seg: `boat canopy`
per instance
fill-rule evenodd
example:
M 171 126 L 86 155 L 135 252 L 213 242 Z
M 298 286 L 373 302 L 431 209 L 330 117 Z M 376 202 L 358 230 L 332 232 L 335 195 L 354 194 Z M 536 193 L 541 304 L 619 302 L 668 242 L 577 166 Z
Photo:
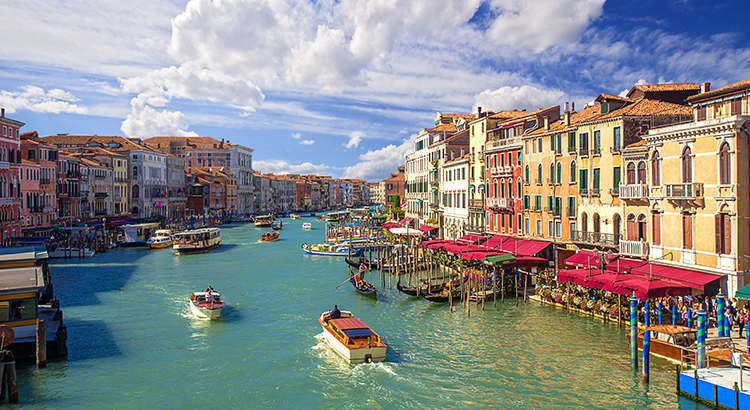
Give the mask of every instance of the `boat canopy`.
M 368 328 L 369 329 L 358 329 L 342 330 L 346 337 L 350 339 L 360 337 L 370 336 L 377 337 L 377 333 L 376 335 L 372 330 Z

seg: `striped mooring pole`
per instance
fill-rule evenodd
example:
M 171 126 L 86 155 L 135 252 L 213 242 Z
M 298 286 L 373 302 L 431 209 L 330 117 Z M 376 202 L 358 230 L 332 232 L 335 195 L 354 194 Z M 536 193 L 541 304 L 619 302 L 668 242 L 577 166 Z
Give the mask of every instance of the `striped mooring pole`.
M 672 325 L 676 325 L 677 323 L 677 309 L 676 305 L 673 305 L 672 308 Z
M 693 327 L 693 310 L 694 309 L 690 308 L 688 310 L 688 319 L 687 326 L 691 328 Z
M 725 337 L 724 320 L 724 313 L 725 297 L 721 292 L 717 296 L 717 323 L 718 337 Z
M 697 330 L 697 349 L 696 368 L 703 368 L 705 365 L 705 351 L 706 335 L 707 315 L 705 310 L 702 309 L 697 312 L 698 329 Z
M 644 325 L 646 330 L 644 331 L 643 342 L 642 356 L 643 364 L 643 376 L 645 381 L 649 381 L 650 375 L 649 363 L 650 359 L 650 332 L 647 328 L 650 326 L 649 311 L 649 302 L 647 299 L 645 302 L 645 306 Z
M 637 369 L 637 329 L 638 331 L 637 322 L 637 299 L 635 296 L 631 296 L 630 301 L 630 311 L 631 333 L 631 366 L 633 369 Z
M 662 302 L 658 302 L 657 304 L 658 316 L 658 323 L 659 325 L 663 325 L 663 317 L 662 306 Z

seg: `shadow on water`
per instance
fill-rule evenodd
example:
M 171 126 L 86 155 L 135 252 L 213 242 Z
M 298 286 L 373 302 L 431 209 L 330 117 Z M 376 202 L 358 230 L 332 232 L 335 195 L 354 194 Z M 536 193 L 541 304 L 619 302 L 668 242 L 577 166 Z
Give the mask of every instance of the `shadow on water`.
M 72 361 L 105 358 L 110 357 L 120 356 L 122 353 L 105 321 L 96 320 L 66 319 L 66 323 L 68 328 L 68 339 L 69 353 L 68 360 Z
M 101 265 L 91 264 L 84 265 L 68 264 L 66 265 L 56 265 L 52 267 L 53 280 L 55 285 L 56 296 L 61 300 L 63 307 L 89 306 L 102 304 L 96 294 L 122 290 L 137 268 L 137 264 L 122 264 L 110 266 L 106 269 L 102 269 Z

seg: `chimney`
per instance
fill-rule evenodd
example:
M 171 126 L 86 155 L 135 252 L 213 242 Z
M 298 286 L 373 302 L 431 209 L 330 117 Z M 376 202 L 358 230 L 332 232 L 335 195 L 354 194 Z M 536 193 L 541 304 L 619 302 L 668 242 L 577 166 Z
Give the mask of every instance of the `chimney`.
M 705 93 L 710 91 L 710 87 L 711 83 L 702 83 L 701 86 L 700 90 L 701 93 Z
M 565 111 L 568 112 L 569 110 L 569 102 L 565 102 Z
M 571 102 L 571 111 L 574 112 L 575 112 L 575 103 L 573 102 Z
M 545 131 L 549 131 L 549 117 L 545 116 L 544 119 L 544 129 Z
M 0 117 L 5 117 L 5 108 L 0 108 Z
M 567 126 L 565 127 L 570 126 L 570 111 L 568 111 L 566 110 L 564 114 L 564 125 Z

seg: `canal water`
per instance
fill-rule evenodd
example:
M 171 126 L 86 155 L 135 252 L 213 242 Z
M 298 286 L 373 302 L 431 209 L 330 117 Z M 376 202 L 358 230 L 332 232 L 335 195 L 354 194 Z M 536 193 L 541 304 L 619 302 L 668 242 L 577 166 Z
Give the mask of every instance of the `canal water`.
M 208 254 L 175 256 L 168 250 L 116 249 L 91 259 L 56 261 L 52 266 L 57 295 L 61 299 L 69 332 L 69 358 L 52 361 L 45 370 L 22 364 L 19 370 L 21 408 L 114 408 L 118 409 L 171 408 L 432 408 L 574 409 L 589 408 L 626 409 L 694 409 L 703 407 L 675 395 L 674 365 L 656 359 L 652 361 L 651 383 L 646 384 L 630 368 L 626 329 L 531 302 L 517 305 L 512 298 L 482 310 L 473 307 L 470 318 L 458 307 L 450 314 L 448 305 L 413 299 L 394 290 L 380 289 L 379 299 L 371 300 L 355 293 L 348 282 L 336 289 L 349 275 L 343 258 L 312 256 L 302 253 L 300 244 L 322 242 L 325 223 L 305 218 L 285 221 L 279 243 L 258 243 L 262 230 L 248 224 L 222 226 L 222 247 Z M 335 305 L 351 311 L 381 335 L 388 347 L 386 363 L 349 365 L 325 345 L 316 316 Z M 212 285 L 228 302 L 223 319 L 210 321 L 193 318 L 188 307 L 188 294 Z M 313 231 L 300 230 L 305 219 L 313 222 Z

